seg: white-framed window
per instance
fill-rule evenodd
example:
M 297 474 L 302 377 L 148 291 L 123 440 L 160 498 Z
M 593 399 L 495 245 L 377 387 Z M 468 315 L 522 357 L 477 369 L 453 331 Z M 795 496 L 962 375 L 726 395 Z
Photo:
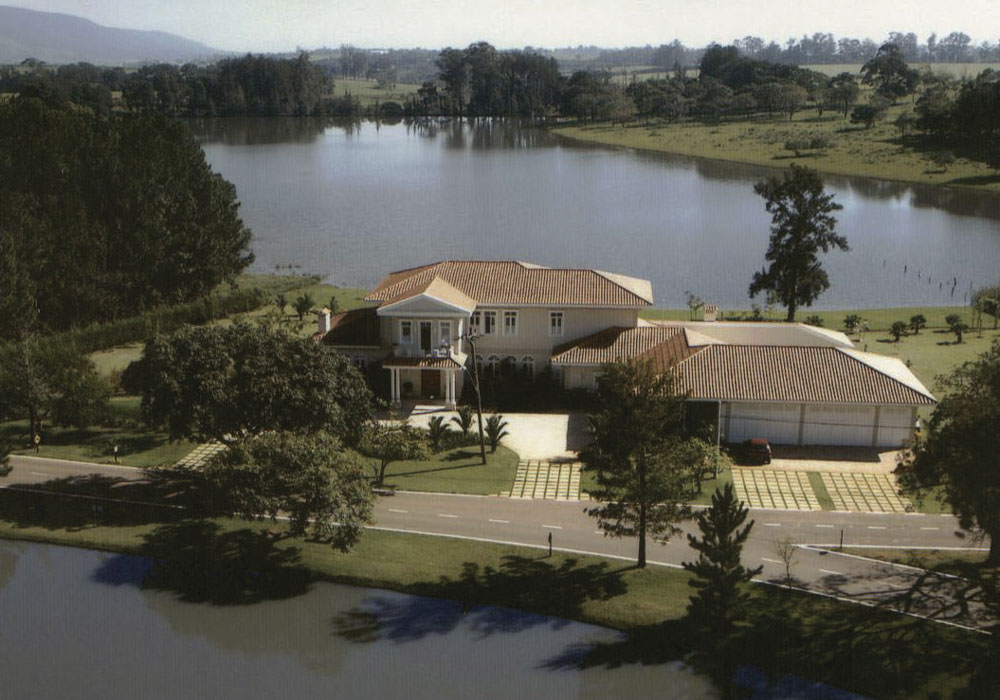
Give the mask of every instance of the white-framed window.
M 451 322 L 443 321 L 439 325 L 439 344 L 442 346 L 450 346 L 452 341 L 451 332 Z
M 518 332 L 517 323 L 518 311 L 503 311 L 504 330 L 503 333 L 506 336 L 516 336 Z
M 514 356 L 506 356 L 502 361 L 500 370 L 502 375 L 506 377 L 514 375 L 517 370 L 517 358 Z
M 367 367 L 367 361 L 365 356 L 360 355 L 352 357 L 352 364 L 360 370 L 365 371 Z
M 482 333 L 485 335 L 492 335 L 496 333 L 497 317 L 497 311 L 483 311 L 483 320 Z
M 494 376 L 498 373 L 500 364 L 500 357 L 497 355 L 491 355 L 487 357 L 486 365 L 487 371 Z
M 549 315 L 550 317 L 550 337 L 562 337 L 564 333 L 564 313 L 561 311 L 550 311 Z
M 535 358 L 529 355 L 521 357 L 520 366 L 520 370 L 522 375 L 527 378 L 534 378 Z
M 412 325 L 412 321 L 405 320 L 400 322 L 400 344 L 412 344 L 413 340 Z
M 470 320 L 470 331 L 476 333 L 480 332 L 481 322 L 481 312 L 477 310 L 472 312 Z

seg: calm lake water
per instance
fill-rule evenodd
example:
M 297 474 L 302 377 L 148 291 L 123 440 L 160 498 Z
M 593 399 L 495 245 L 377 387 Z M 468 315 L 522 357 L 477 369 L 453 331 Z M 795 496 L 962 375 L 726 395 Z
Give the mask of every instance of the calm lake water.
M 605 666 L 580 670 L 575 662 L 595 643 L 613 643 L 623 636 L 606 629 L 498 608 L 475 608 L 464 613 L 457 603 L 329 584 L 316 584 L 288 597 L 245 605 L 183 602 L 178 591 L 144 589 L 141 584 L 151 565 L 146 559 L 83 550 L 0 540 L 0 697 L 21 700 L 61 698 L 106 700 L 146 698 L 367 698 L 566 698 L 667 697 L 692 700 L 717 697 L 709 682 L 673 664 Z
M 386 272 L 443 259 L 520 259 L 552 266 L 591 267 L 651 279 L 658 306 L 683 307 L 687 289 L 725 308 L 748 308 L 747 287 L 753 272 L 763 266 L 770 219 L 752 185 L 775 170 L 736 164 L 575 145 L 542 131 L 501 121 L 334 125 L 314 120 L 278 119 L 196 121 L 193 126 L 212 166 L 237 186 L 244 219 L 254 231 L 255 271 L 268 272 L 282 266 L 320 275 L 338 285 L 372 287 Z M 827 183 L 841 205 L 838 230 L 848 237 L 852 252 L 828 254 L 823 261 L 833 283 L 816 308 L 963 304 L 971 287 L 991 283 L 1000 278 L 1000 195 L 955 188 L 926 187 L 871 180 L 829 177 Z

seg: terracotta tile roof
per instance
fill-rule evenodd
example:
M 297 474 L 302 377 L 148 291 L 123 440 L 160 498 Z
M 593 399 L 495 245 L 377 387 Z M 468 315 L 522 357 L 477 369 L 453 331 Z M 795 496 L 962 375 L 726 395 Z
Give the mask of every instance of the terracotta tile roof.
M 331 328 L 322 339 L 323 344 L 338 346 L 351 346 L 378 347 L 380 343 L 379 321 L 374 308 L 360 308 L 331 316 Z
M 429 278 L 423 283 L 413 288 L 407 288 L 396 297 L 385 301 L 381 306 L 387 306 L 403 300 L 424 294 L 467 310 L 471 313 L 475 308 L 476 304 L 475 300 L 460 291 L 441 277 L 436 275 Z
M 450 357 L 397 357 L 390 355 L 382 361 L 383 368 L 412 368 L 435 369 L 454 369 L 463 367 L 457 361 Z
M 744 401 L 814 402 L 920 405 L 933 405 L 935 401 L 932 396 L 919 391 L 849 353 L 833 347 L 806 347 L 711 345 L 692 355 L 677 366 L 678 389 L 691 392 L 692 398 Z
M 660 357 L 666 367 L 670 365 L 670 357 L 676 357 L 675 362 L 687 356 L 688 352 L 682 327 L 642 326 L 640 327 L 613 327 L 576 341 L 560 345 L 553 349 L 551 362 L 566 365 L 598 365 L 623 360 L 648 356 L 655 361 Z
M 570 269 L 548 268 L 515 261 L 444 261 L 391 273 L 366 297 L 366 301 L 383 303 L 396 301 L 418 293 L 436 276 L 480 305 L 527 305 L 532 304 L 637 307 L 651 305 L 653 301 L 650 285 L 647 281 L 588 269 Z

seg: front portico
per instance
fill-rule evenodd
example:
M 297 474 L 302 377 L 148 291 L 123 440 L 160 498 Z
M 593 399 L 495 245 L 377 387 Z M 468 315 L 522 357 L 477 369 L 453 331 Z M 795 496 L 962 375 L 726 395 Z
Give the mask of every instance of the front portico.
M 437 399 L 443 400 L 447 408 L 454 409 L 457 403 L 457 398 L 461 393 L 463 368 L 466 357 L 463 352 L 452 356 L 438 357 L 404 357 L 388 356 L 381 365 L 390 372 L 390 400 L 395 405 L 399 405 L 403 398 L 420 398 L 432 400 Z

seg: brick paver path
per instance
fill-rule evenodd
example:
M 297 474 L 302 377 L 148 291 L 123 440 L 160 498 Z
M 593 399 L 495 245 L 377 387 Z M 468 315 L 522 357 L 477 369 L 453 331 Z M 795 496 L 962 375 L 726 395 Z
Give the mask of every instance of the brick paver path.
M 738 496 L 750 507 L 801 510 L 822 510 L 808 479 L 808 474 L 804 472 L 783 470 L 734 468 L 732 471 L 734 487 Z
M 207 462 L 211 457 L 225 449 L 225 445 L 213 442 L 199 445 L 191 452 L 177 462 L 173 465 L 177 467 L 198 468 L 204 467 Z
M 581 464 L 577 462 L 551 462 L 547 460 L 523 460 L 519 462 L 513 486 L 510 492 L 502 494 L 512 498 L 566 500 L 573 501 L 588 500 L 590 496 L 584 495 L 581 499 L 580 482 L 580 472 Z
M 899 494 L 895 477 L 891 474 L 839 473 L 821 473 L 824 485 L 834 503 L 834 510 L 860 512 L 909 512 L 915 509 L 908 499 Z

